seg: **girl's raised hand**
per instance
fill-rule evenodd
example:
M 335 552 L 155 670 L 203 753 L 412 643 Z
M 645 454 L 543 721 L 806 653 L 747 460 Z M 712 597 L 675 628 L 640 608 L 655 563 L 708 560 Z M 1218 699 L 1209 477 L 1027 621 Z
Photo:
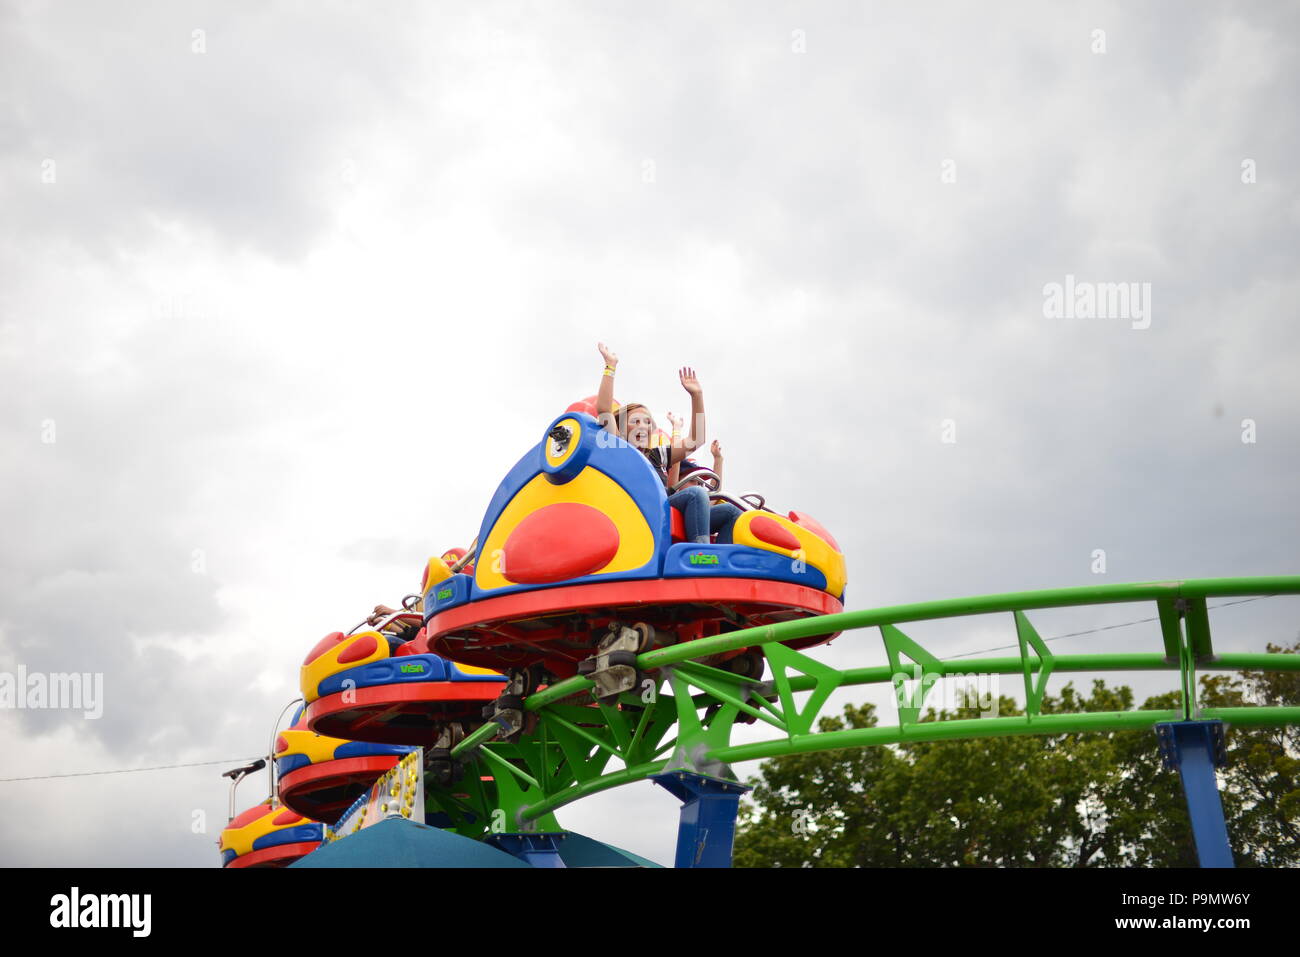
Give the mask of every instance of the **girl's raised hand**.
M 598 343 L 598 348 L 607 366 L 611 368 L 615 368 L 618 362 L 618 358 L 616 354 L 603 343 Z
M 710 449 L 712 456 L 716 459 L 723 459 L 723 452 L 722 447 L 717 439 L 714 439 L 711 444 Z
M 679 372 L 680 382 L 687 392 L 693 396 L 702 394 L 702 387 L 695 375 L 694 370 L 688 367 L 683 367 Z

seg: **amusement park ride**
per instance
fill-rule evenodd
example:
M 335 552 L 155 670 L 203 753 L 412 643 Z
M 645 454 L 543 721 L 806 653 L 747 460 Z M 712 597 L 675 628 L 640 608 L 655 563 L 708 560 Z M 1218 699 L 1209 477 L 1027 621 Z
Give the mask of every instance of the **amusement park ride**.
M 833 536 L 806 512 L 775 512 L 760 495 L 730 496 L 710 470 L 692 471 L 679 483 L 704 482 L 711 498 L 740 508 L 730 544 L 686 542 L 680 516 L 646 456 L 596 423 L 592 400 L 583 400 L 556 419 L 498 485 L 473 545 L 428 560 L 420 589 L 397 609 L 320 639 L 301 665 L 302 702 L 289 728 L 274 735 L 269 798 L 238 815 L 234 811 L 235 786 L 267 762 L 231 770 L 231 818 L 219 841 L 223 866 L 644 866 L 650 862 L 561 828 L 554 812 L 579 798 L 629 782 L 651 779 L 683 801 L 676 859 L 678 867 L 729 866 L 741 785 L 730 767 L 737 762 L 811 751 L 939 739 L 1155 728 L 1165 765 L 1179 769 L 1203 866 L 1233 866 L 1214 774 L 1226 725 L 1267 726 L 1300 722 L 1300 707 L 1200 708 L 1195 700 L 1197 670 L 1300 670 L 1300 655 L 1214 653 L 1205 603 L 1208 597 L 1300 593 L 1300 576 L 1144 583 L 965 598 L 844 613 L 846 563 Z M 1164 647 L 1115 654 L 1053 655 L 1024 614 L 1035 609 L 1121 602 L 1155 602 Z M 1160 669 L 1179 672 L 1182 704 L 1178 710 L 1043 715 L 1040 707 L 1050 674 Z M 1026 703 L 1024 715 L 921 722 L 925 692 L 936 679 L 958 670 L 1023 676 Z M 900 623 L 991 613 L 1010 613 L 1021 652 L 1015 656 L 944 663 L 902 632 Z M 816 732 L 820 710 L 838 688 L 877 683 L 898 685 L 915 671 L 922 680 L 895 727 Z M 846 630 L 879 627 L 888 665 L 834 669 L 806 653 Z M 772 740 L 732 744 L 735 723 L 770 725 Z

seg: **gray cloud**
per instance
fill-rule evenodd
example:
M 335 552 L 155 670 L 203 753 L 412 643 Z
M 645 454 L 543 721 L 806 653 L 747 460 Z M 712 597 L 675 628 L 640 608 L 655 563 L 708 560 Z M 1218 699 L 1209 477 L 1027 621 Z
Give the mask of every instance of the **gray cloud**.
M 0 743 L 15 776 L 220 758 L 260 750 L 316 638 L 415 588 L 424 556 L 471 539 L 494 485 L 560 408 L 597 388 L 596 338 L 620 350 L 619 396 L 683 411 L 675 367 L 694 364 L 707 387 L 711 432 L 727 444 L 728 482 L 819 517 L 847 551 L 852 608 L 1064 584 L 1294 572 L 1297 549 L 1296 196 L 1296 12 L 1285 5 L 1240 10 L 1217 4 L 1074 10 L 761 6 L 643 11 L 501 5 L 437 17 L 418 6 L 229 9 L 220 5 L 121 7 L 10 6 L 0 23 L 0 373 L 6 396 L 0 423 L 0 667 L 104 672 L 108 708 L 99 723 L 52 711 L 0 715 Z M 214 864 L 211 840 L 188 829 L 192 808 L 223 814 L 225 782 L 200 769 L 83 783 L 0 786 L 4 862 Z M 1152 283 L 1153 323 L 1043 317 L 1043 285 L 1065 278 Z M 615 792 L 564 810 L 563 823 L 653 857 L 662 797 Z M 1294 605 L 1276 599 L 1215 613 L 1222 643 L 1245 650 L 1294 637 Z M 147 801 L 158 828 L 144 857 L 87 823 L 63 832 L 54 825 L 90 793 L 107 816 Z M 877 638 L 865 633 L 818 653 L 840 665 L 882 662 Z M 930 638 L 940 654 L 984 647 L 985 623 Z M 1124 607 L 1071 613 L 1080 629 L 1140 616 Z M 1107 549 L 1108 575 L 1089 573 L 1094 548 Z M 1095 27 L 1107 29 L 1108 53 L 1088 51 Z M 57 160 L 57 183 L 39 182 L 44 158 Z M 207 53 L 189 52 L 194 28 L 206 29 Z M 1244 158 L 1257 161 L 1258 183 L 1240 182 Z M 1240 442 L 1244 418 L 1257 422 L 1258 442 Z M 1155 642 L 1138 628 L 1104 640 Z M 955 421 L 957 443 L 939 441 L 944 419 Z M 943 160 L 956 161 L 956 183 L 940 181 Z

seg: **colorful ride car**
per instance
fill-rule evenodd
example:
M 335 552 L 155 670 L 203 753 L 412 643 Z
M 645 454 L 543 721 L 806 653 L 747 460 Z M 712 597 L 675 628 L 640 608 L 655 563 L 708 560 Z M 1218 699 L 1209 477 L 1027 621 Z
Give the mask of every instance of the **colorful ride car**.
M 831 534 L 805 512 L 775 513 L 760 496 L 734 497 L 716 490 L 713 499 L 730 501 L 740 509 L 730 545 L 684 542 L 680 511 L 671 507 L 663 484 L 643 453 L 604 429 L 586 411 L 568 411 L 549 424 L 541 439 L 507 474 L 491 499 L 480 528 L 472 573 L 435 558 L 426 567 L 423 595 L 424 627 L 413 648 L 514 675 L 533 666 L 561 679 L 579 672 L 614 632 L 636 622 L 642 638 L 627 646 L 638 653 L 653 645 L 700 638 L 752 626 L 842 611 L 846 580 L 845 559 Z M 788 642 L 794 648 L 808 647 L 834 638 L 834 632 Z M 535 681 L 511 689 L 529 693 Z
M 401 757 L 413 750 L 411 746 L 348 740 L 316 734 L 307 727 L 304 708 L 300 708 L 290 728 L 278 734 L 274 756 L 281 800 L 285 806 L 313 820 L 331 823 L 378 779 L 398 763 Z
M 450 724 L 481 723 L 483 706 L 497 697 L 506 678 L 491 668 L 460 664 L 433 653 L 414 653 L 415 642 L 393 645 L 380 630 L 363 630 L 348 634 L 334 632 L 317 643 L 305 658 L 300 675 L 307 727 L 313 732 L 341 739 L 399 745 L 432 746 Z
M 324 839 L 324 824 L 309 820 L 295 811 L 282 805 L 272 805 L 269 799 L 233 818 L 221 833 L 218 844 L 222 857 L 222 866 L 230 868 L 283 867 L 314 851 Z

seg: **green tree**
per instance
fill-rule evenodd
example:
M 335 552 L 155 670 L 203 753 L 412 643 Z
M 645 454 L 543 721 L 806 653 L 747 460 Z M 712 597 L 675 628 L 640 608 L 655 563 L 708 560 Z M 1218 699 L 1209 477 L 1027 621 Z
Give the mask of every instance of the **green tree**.
M 1229 728 L 1226 738 L 1227 764 L 1222 774 L 1226 805 L 1231 804 L 1230 814 L 1225 806 L 1230 840 L 1239 863 L 1271 867 L 1300 866 L 1300 725 L 1269 728 Z M 1300 671 L 1282 672 L 1243 672 L 1241 685 L 1228 676 L 1215 676 L 1204 679 L 1201 704 L 1212 708 L 1245 705 L 1300 706 Z M 1267 645 L 1268 653 L 1300 653 L 1300 639 L 1287 648 Z
M 1178 774 L 1163 768 L 1150 731 L 1040 736 L 1030 735 L 932 742 L 798 754 L 763 762 L 749 800 L 742 803 L 734 858 L 736 866 L 829 867 L 859 866 L 1172 867 L 1197 865 L 1195 849 Z M 1241 866 L 1300 865 L 1300 728 L 1258 729 L 1230 727 L 1227 734 L 1228 766 L 1220 772 L 1220 785 L 1233 853 Z M 1300 704 L 1300 672 L 1266 673 L 1202 676 L 1198 698 L 1202 707 Z M 1134 696 L 1128 687 L 1109 688 L 1098 679 L 1086 697 L 1068 683 L 1057 697 L 1043 696 L 1043 713 L 1130 710 Z M 820 719 L 821 732 L 877 726 L 874 705 L 846 706 L 843 716 Z M 1147 699 L 1142 709 L 1178 709 L 1179 691 Z M 973 709 L 951 713 L 928 711 L 924 721 L 976 716 Z M 1001 698 L 999 714 L 1018 714 L 1011 699 Z M 1300 652 L 1300 641 L 1287 650 L 1269 645 L 1269 652 Z

